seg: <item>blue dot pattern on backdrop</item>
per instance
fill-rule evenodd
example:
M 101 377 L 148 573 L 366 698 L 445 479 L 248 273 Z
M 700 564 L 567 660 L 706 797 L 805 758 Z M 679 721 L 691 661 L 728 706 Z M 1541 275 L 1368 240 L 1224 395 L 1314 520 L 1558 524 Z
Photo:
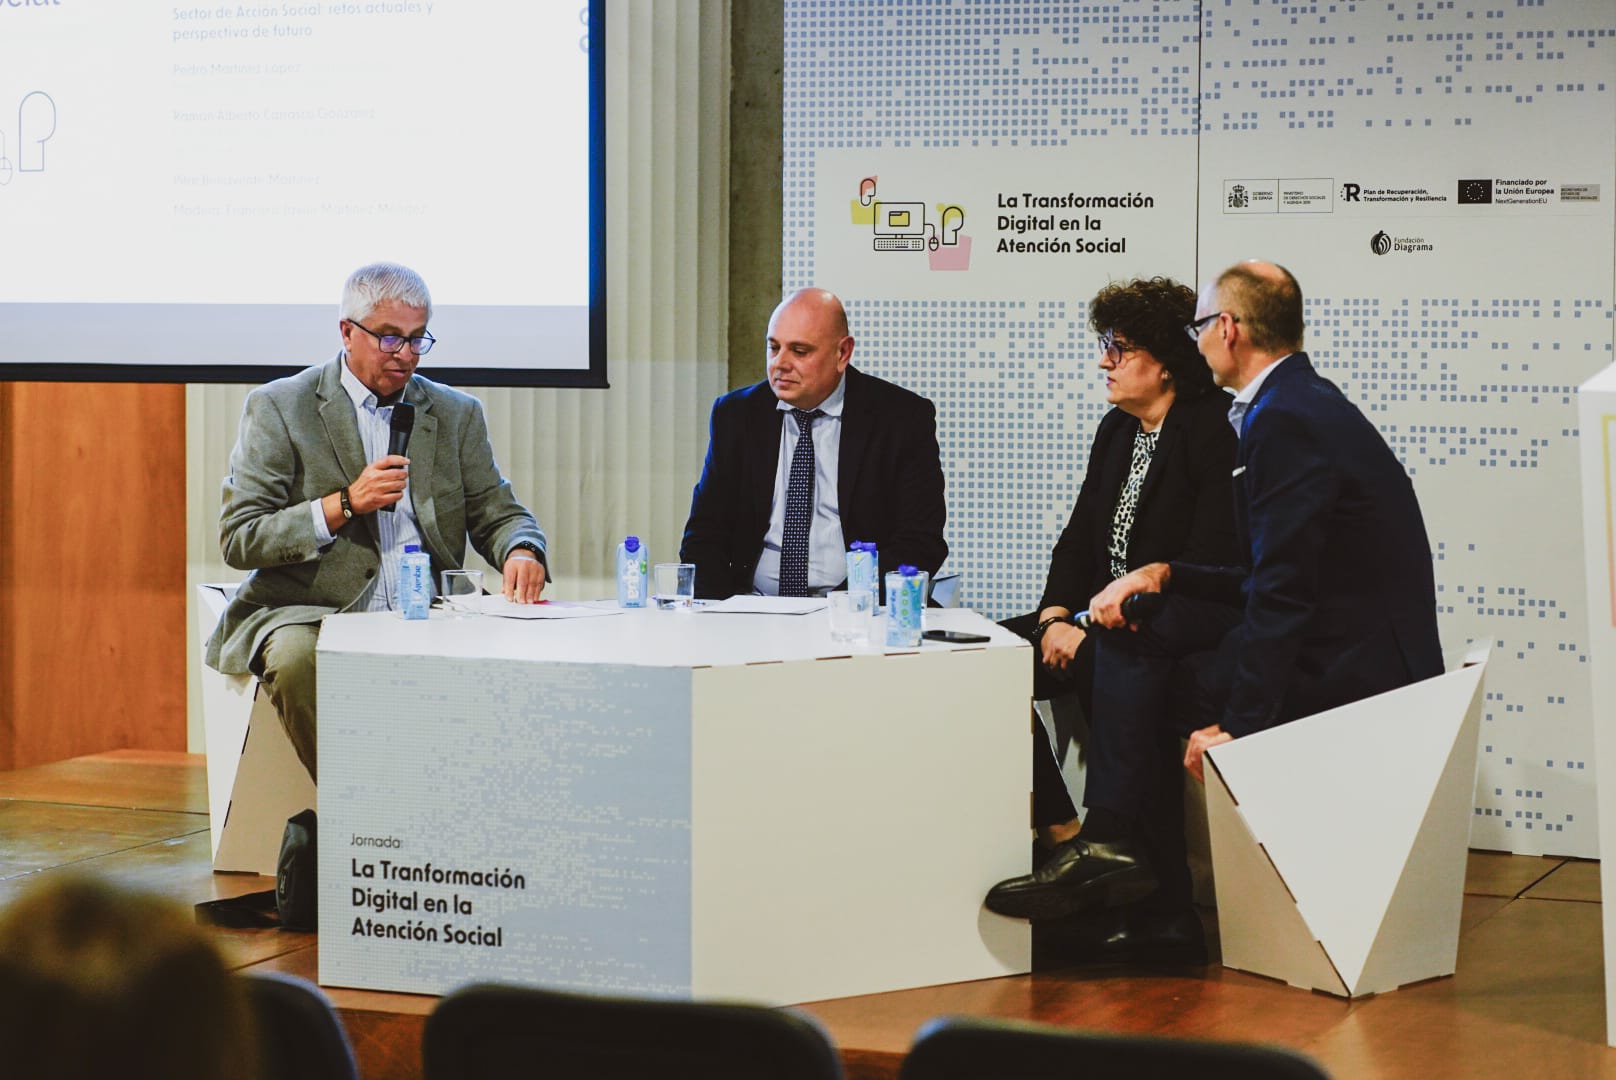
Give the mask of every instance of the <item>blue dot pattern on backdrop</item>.
M 826 150 L 1054 149 L 1095 156 L 1129 138 L 1179 143 L 1335 131 L 1455 130 L 1476 136 L 1499 169 L 1542 170 L 1509 151 L 1518 131 L 1605 114 L 1616 64 L 1616 27 L 1609 6 L 1537 0 L 1501 5 L 1363 0 L 1348 4 L 1213 2 L 1010 3 L 987 0 L 786 0 L 783 287 L 838 284 L 815 279 L 818 154 Z M 1428 292 L 1386 296 L 1372 280 L 1356 291 L 1307 297 L 1308 350 L 1320 369 L 1360 405 L 1410 471 L 1428 514 L 1444 642 L 1490 637 L 1495 643 L 1483 718 L 1482 777 L 1477 804 L 1477 845 L 1516 846 L 1520 830 L 1556 833 L 1552 850 L 1593 855 L 1594 813 L 1585 762 L 1591 755 L 1578 507 L 1576 385 L 1613 360 L 1610 282 L 1594 280 L 1573 294 L 1539 294 L 1522 274 L 1464 293 L 1434 274 Z M 1027 611 L 1040 595 L 1050 550 L 1074 503 L 1091 436 L 1106 407 L 1087 326 L 1087 296 L 1035 301 L 1010 295 L 957 300 L 843 296 L 859 344 L 857 364 L 933 400 L 947 485 L 949 568 L 962 572 L 967 604 L 996 618 Z M 1556 521 L 1554 529 L 1505 530 L 1503 522 Z M 1531 811 L 1510 792 L 1544 790 Z M 1611 138 L 1596 122 L 1585 137 Z

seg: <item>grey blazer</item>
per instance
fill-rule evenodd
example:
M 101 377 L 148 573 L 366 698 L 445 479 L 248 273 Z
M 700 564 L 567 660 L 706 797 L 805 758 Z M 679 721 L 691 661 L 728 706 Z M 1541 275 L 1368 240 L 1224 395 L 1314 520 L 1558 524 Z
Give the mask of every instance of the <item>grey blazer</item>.
M 354 604 L 377 577 L 382 559 L 374 514 L 357 516 L 337 530 L 332 545 L 319 549 L 308 503 L 352 483 L 367 464 L 351 400 L 340 383 L 341 354 L 334 360 L 260 387 L 248 394 L 224 489 L 219 535 L 224 561 L 233 568 L 251 571 L 207 642 L 206 663 L 224 673 L 247 673 L 269 633 L 285 624 L 314 624 Z M 544 551 L 547 540 L 532 515 L 518 503 L 494 461 L 481 404 L 473 397 L 415 375 L 403 395 L 418 411 L 409 445 L 411 498 L 423 543 L 437 572 L 462 566 L 468 535 L 476 551 L 497 568 L 517 543 L 527 541 Z

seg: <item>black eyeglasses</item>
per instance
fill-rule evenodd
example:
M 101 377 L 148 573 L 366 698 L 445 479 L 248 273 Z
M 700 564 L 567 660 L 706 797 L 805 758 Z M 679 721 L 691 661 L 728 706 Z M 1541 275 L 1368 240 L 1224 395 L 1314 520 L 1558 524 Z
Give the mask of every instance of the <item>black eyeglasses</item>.
M 1140 351 L 1141 347 L 1119 339 L 1110 333 L 1101 337 L 1099 341 L 1103 358 L 1115 366 L 1119 366 L 1126 357 Z
M 435 338 L 428 333 L 411 336 L 395 334 L 379 334 L 350 318 L 350 323 L 375 338 L 379 349 L 386 354 L 397 354 L 407 343 L 418 357 L 429 352 L 435 342 Z
M 1227 314 L 1232 321 L 1237 323 L 1240 321 L 1237 315 L 1223 311 L 1219 311 L 1200 318 L 1184 326 L 1184 330 L 1192 341 L 1198 342 L 1201 333 L 1209 324 L 1223 315 Z

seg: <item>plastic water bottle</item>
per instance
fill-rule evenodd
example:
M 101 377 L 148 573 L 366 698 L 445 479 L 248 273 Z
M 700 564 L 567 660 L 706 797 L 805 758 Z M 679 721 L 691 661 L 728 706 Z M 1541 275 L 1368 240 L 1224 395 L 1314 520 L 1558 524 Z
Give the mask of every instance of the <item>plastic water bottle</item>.
M 888 573 L 885 578 L 887 603 L 886 644 L 890 647 L 918 647 L 921 641 L 924 600 L 928 575 L 911 565 L 902 565 L 896 570 Z
M 850 544 L 846 557 L 846 588 L 848 592 L 867 592 L 872 596 L 871 607 L 875 606 L 874 597 L 878 596 L 879 584 L 879 565 L 876 543 L 855 541 Z
M 637 536 L 629 535 L 617 548 L 616 565 L 617 597 L 620 608 L 642 608 L 646 606 L 648 590 L 648 549 Z
M 397 609 L 405 620 L 423 620 L 428 619 L 433 593 L 430 556 L 421 550 L 419 544 L 407 544 L 400 565 L 397 602 Z

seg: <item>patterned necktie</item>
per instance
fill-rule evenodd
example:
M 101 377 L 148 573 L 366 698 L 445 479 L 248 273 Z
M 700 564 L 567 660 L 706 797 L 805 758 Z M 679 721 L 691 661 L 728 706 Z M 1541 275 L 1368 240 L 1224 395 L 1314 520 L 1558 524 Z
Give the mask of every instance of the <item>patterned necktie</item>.
M 811 428 L 814 420 L 826 414 L 817 409 L 811 412 L 793 409 L 789 413 L 798 425 L 798 437 L 792 458 L 786 496 L 780 559 L 779 592 L 780 596 L 806 596 L 808 584 L 808 557 L 810 528 L 813 517 L 815 458 Z

